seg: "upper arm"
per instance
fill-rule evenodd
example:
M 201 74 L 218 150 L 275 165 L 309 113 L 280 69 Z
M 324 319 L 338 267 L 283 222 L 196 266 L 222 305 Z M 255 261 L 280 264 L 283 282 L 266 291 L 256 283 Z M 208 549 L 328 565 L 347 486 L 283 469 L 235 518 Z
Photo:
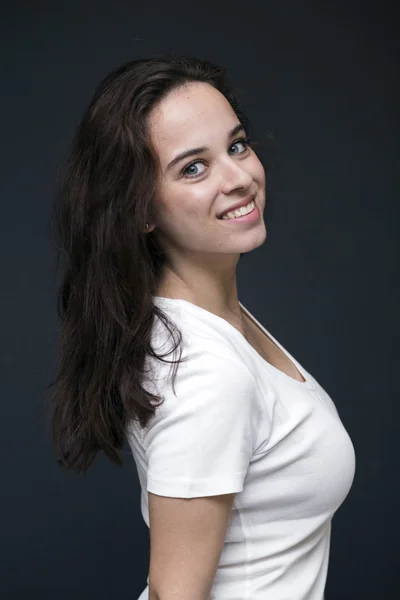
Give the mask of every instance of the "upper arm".
M 252 457 L 258 416 L 255 410 L 255 384 L 252 375 L 245 365 L 227 355 L 219 354 L 215 349 L 206 351 L 201 347 L 193 351 L 187 364 L 180 365 L 175 386 L 176 398 L 168 387 L 163 389 L 164 403 L 157 412 L 144 438 L 144 444 L 147 462 L 147 491 L 157 495 L 178 498 L 191 498 L 236 493 L 243 490 L 243 483 Z
M 147 462 L 147 482 L 150 535 L 150 558 L 149 591 L 156 592 L 161 600 L 207 600 L 215 578 L 233 505 L 235 494 L 243 490 L 245 478 L 252 456 L 256 415 L 254 408 L 254 380 L 246 366 L 227 353 L 218 352 L 216 348 L 194 347 L 189 362 L 180 365 L 175 388 L 177 397 L 173 397 L 169 388 L 163 388 L 164 402 L 147 430 L 144 440 Z
M 235 493 L 193 498 L 177 498 L 161 496 L 148 492 L 149 500 L 150 535 L 150 557 L 149 590 L 155 592 L 161 600 L 167 599 L 182 600 L 208 600 L 222 550 L 229 520 L 233 505 Z

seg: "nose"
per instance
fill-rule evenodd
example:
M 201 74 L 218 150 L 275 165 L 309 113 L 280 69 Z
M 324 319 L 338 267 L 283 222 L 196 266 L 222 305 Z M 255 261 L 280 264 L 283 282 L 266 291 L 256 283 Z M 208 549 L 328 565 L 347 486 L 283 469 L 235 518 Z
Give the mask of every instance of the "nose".
M 253 179 L 250 173 L 238 163 L 231 159 L 228 159 L 224 165 L 221 177 L 222 181 L 222 192 L 227 195 L 236 189 L 246 189 L 251 186 Z

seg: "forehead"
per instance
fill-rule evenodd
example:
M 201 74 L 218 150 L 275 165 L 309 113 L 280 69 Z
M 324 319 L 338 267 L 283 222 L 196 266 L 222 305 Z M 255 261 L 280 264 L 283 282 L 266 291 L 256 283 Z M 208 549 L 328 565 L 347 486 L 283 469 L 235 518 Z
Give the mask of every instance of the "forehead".
M 238 118 L 226 98 L 217 90 L 210 85 L 202 82 L 194 82 L 174 90 L 167 95 L 150 113 L 148 122 L 150 135 L 161 159 L 167 160 L 173 152 L 186 149 L 192 146 L 212 145 L 212 138 L 219 139 L 223 136 L 224 143 L 228 131 L 238 122 Z

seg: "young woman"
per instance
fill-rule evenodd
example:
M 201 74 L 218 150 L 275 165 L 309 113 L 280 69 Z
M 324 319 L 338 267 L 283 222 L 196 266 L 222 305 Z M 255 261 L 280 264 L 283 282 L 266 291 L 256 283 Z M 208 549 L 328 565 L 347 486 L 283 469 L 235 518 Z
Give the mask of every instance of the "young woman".
M 100 449 L 118 465 L 125 440 L 129 441 L 142 489 L 141 506 L 143 517 L 150 530 L 151 553 L 147 585 L 139 598 L 155 600 L 323 600 L 327 574 L 332 517 L 350 490 L 355 470 L 354 449 L 333 402 L 321 386 L 239 301 L 235 271 L 240 257 L 265 242 L 265 170 L 249 138 L 249 123 L 221 67 L 200 59 L 181 58 L 135 60 L 113 71 L 100 83 L 78 127 L 56 207 L 57 242 L 63 275 L 58 296 L 61 325 L 60 368 L 53 397 L 52 423 L 54 444 L 62 465 L 80 472 L 88 471 Z M 179 347 L 179 356 L 176 361 L 165 358 Z

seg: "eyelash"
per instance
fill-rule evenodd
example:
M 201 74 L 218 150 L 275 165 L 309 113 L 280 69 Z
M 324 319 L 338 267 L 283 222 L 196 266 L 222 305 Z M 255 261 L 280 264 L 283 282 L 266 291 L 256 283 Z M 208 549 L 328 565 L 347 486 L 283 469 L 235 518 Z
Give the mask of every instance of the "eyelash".
M 246 136 L 248 137 L 243 137 L 236 140 L 232 143 L 230 147 L 240 142 L 244 144 L 246 147 L 246 149 L 250 147 L 251 143 L 250 137 Z M 185 176 L 185 174 L 186 170 L 190 168 L 193 165 L 199 163 L 197 162 L 202 162 L 204 165 L 204 161 L 200 159 L 197 159 L 185 166 L 181 173 L 181 176 Z M 201 175 L 186 175 L 187 178 L 192 179 L 193 179 L 200 176 Z

